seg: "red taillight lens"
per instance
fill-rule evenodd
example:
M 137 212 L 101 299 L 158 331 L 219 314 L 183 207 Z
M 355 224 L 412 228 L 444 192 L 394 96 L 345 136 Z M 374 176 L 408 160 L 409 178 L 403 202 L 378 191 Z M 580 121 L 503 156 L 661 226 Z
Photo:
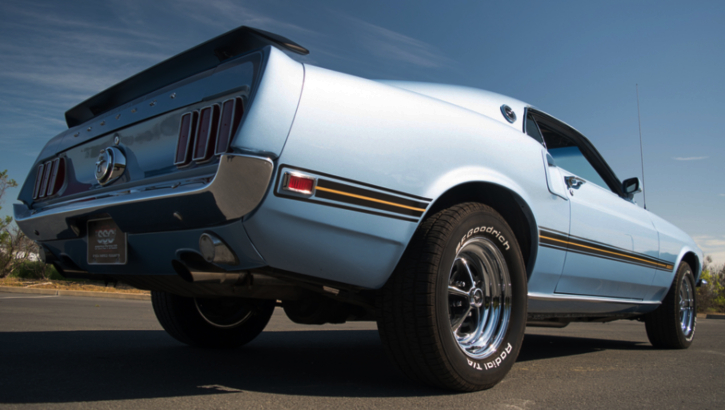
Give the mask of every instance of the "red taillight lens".
M 194 111 L 183 115 L 181 121 L 179 132 L 179 136 L 177 144 L 175 160 L 174 165 L 181 166 L 188 164 L 191 159 L 191 147 L 193 147 L 194 136 L 197 126 L 198 116 L 198 112 Z
M 216 104 L 209 107 L 203 108 L 200 113 L 199 126 L 194 150 L 194 154 L 192 158 L 195 161 L 205 161 L 209 159 L 213 156 L 213 148 L 216 142 L 219 122 L 219 105 Z
M 307 195 L 311 195 L 314 190 L 315 178 L 296 174 L 287 173 L 285 176 L 285 183 L 283 186 L 284 189 L 295 192 Z

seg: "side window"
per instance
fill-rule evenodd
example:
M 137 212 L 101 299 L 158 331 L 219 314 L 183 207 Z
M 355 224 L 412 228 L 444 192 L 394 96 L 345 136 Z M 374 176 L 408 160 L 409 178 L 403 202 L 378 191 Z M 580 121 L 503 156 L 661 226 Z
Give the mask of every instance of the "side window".
M 577 146 L 566 146 L 568 147 L 549 148 L 548 151 L 556 162 L 557 166 L 606 189 L 611 190 L 599 174 L 584 156 Z
M 543 145 L 545 144 L 543 137 L 540 131 L 538 126 L 530 113 L 527 114 L 526 123 L 525 128 L 526 126 L 526 134 L 533 138 L 539 142 Z
M 573 139 L 540 122 L 537 122 L 540 134 L 549 153 L 554 159 L 557 166 L 603 188 L 611 191 L 611 189 L 595 168 L 584 155 Z

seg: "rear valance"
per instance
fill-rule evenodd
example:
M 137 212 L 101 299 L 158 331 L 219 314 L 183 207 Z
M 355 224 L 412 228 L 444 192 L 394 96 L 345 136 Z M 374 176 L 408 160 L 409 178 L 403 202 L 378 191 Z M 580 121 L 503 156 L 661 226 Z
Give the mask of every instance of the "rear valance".
M 163 87 L 193 75 L 214 68 L 227 59 L 270 45 L 303 55 L 310 53 L 307 49 L 284 37 L 271 33 L 249 27 L 242 26 L 201 44 L 164 61 L 101 92 L 69 110 L 65 113 L 66 121 L 69 127 L 77 126 L 109 110 Z

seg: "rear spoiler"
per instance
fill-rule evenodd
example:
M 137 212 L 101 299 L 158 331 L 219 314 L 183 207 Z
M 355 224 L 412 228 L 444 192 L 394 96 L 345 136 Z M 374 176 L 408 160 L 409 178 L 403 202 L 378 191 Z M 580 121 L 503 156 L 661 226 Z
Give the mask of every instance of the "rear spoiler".
M 310 54 L 307 49 L 284 37 L 258 29 L 242 26 L 219 36 L 168 59 L 117 84 L 92 97 L 72 108 L 65 113 L 66 122 L 69 128 L 79 125 L 111 109 L 119 106 L 158 89 L 198 73 L 214 68 L 226 60 L 253 50 L 270 45 L 302 55 Z

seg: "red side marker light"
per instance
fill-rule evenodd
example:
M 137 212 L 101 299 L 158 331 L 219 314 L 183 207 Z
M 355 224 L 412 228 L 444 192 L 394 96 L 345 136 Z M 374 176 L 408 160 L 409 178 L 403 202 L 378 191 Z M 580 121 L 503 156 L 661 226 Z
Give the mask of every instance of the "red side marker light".
M 294 173 L 285 173 L 283 181 L 283 189 L 293 192 L 305 195 L 313 195 L 316 179 L 316 178 Z

